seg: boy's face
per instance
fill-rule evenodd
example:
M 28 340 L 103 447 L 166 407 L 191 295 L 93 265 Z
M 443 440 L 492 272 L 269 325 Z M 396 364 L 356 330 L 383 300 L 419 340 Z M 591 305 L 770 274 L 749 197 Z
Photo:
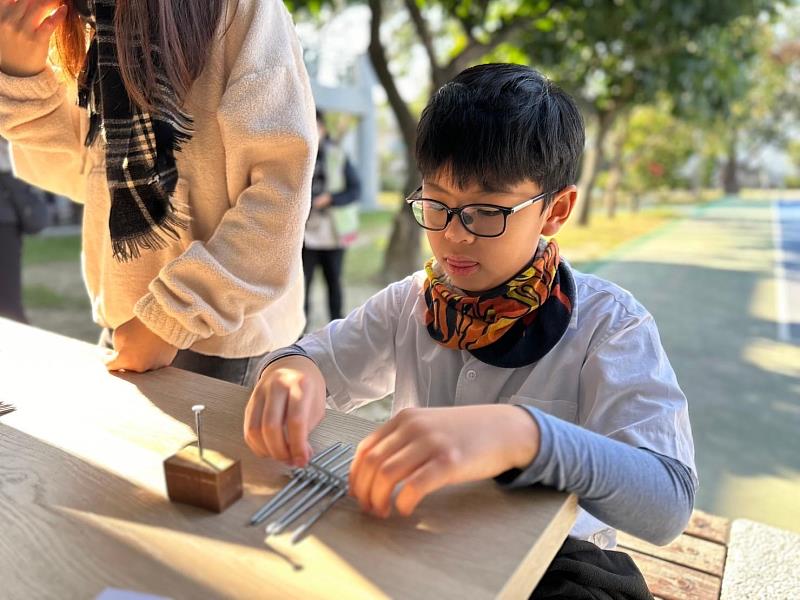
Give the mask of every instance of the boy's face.
M 435 257 L 455 286 L 467 291 L 477 292 L 489 290 L 509 280 L 527 265 L 534 256 L 541 235 L 553 236 L 568 219 L 576 198 L 576 187 L 571 185 L 556 193 L 553 201 L 544 211 L 542 200 L 508 216 L 504 233 L 498 237 L 491 238 L 479 237 L 466 230 L 455 214 L 445 230 L 439 231 L 425 230 Z M 461 191 L 447 177 L 434 177 L 423 182 L 422 197 L 440 201 L 452 209 L 471 204 L 490 204 L 510 208 L 543 192 L 535 182 L 525 181 L 502 192 L 488 191 L 473 183 Z

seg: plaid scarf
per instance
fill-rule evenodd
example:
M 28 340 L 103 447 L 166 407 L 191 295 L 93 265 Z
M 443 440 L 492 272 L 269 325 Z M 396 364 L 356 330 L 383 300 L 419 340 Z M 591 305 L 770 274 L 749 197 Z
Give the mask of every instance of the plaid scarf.
M 175 189 L 178 177 L 174 153 L 192 136 L 192 118 L 181 109 L 176 95 L 159 61 L 160 53 L 158 46 L 150 39 L 147 48 L 153 54 L 161 95 L 155 102 L 157 109 L 153 113 L 143 112 L 128 96 L 122 78 L 117 57 L 114 23 L 115 0 L 89 0 L 88 10 L 95 32 L 79 80 L 78 103 L 90 113 L 90 127 L 84 144 L 91 145 L 102 130 L 105 140 L 106 173 L 111 199 L 109 227 L 114 259 L 122 262 L 139 258 L 141 250 L 162 249 L 169 243 L 163 235 L 175 240 L 179 238 L 178 228 L 185 229 L 187 225 L 174 211 L 169 198 Z M 140 54 L 145 50 L 138 48 Z
M 425 323 L 429 333 L 436 342 L 451 349 L 466 350 L 485 363 L 506 368 L 516 368 L 536 362 L 554 347 L 566 330 L 570 320 L 575 297 L 575 287 L 569 268 L 561 261 L 557 243 L 553 240 L 547 243 L 542 241 L 532 262 L 508 282 L 473 297 L 452 287 L 433 258 L 425 264 L 427 276 L 424 286 L 424 297 L 426 302 Z

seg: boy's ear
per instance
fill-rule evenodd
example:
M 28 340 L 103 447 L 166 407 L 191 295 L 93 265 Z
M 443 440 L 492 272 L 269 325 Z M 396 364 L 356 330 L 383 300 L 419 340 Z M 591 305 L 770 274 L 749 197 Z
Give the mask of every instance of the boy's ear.
M 574 185 L 570 185 L 557 192 L 554 199 L 546 210 L 547 214 L 542 231 L 542 235 L 547 236 L 554 236 L 568 220 L 574 207 L 577 196 L 577 187 Z

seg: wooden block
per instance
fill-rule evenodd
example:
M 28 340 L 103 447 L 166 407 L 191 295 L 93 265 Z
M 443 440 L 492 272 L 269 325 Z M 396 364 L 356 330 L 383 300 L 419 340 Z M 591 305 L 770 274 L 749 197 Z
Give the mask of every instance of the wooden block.
M 164 467 L 168 496 L 171 501 L 189 504 L 220 513 L 242 496 L 242 475 L 240 461 L 229 458 L 215 451 L 204 448 L 202 460 L 196 446 L 192 445 L 184 448 L 164 461 Z

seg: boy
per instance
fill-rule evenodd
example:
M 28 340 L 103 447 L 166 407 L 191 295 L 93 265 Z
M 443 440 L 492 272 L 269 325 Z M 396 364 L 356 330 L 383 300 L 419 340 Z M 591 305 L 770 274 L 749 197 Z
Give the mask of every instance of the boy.
M 604 548 L 615 545 L 615 527 L 656 544 L 665 544 L 682 532 L 691 513 L 697 484 L 686 401 L 663 350 L 651 315 L 626 291 L 602 279 L 574 271 L 560 258 L 557 244 L 539 237 L 555 235 L 568 219 L 576 199 L 575 179 L 584 140 L 583 122 L 573 100 L 537 72 L 519 65 L 481 65 L 464 71 L 434 95 L 420 120 L 416 152 L 423 185 L 409 200 L 418 224 L 425 228 L 434 256 L 423 270 L 385 288 L 345 318 L 268 357 L 245 413 L 244 438 L 255 453 L 303 466 L 309 458 L 308 433 L 321 421 L 326 403 L 346 412 L 393 392 L 392 418 L 359 445 L 350 475 L 350 490 L 364 510 L 386 518 L 396 489 L 395 507 L 407 516 L 426 495 L 446 485 L 491 477 L 510 487 L 541 483 L 578 494 L 582 510 L 570 535 Z

